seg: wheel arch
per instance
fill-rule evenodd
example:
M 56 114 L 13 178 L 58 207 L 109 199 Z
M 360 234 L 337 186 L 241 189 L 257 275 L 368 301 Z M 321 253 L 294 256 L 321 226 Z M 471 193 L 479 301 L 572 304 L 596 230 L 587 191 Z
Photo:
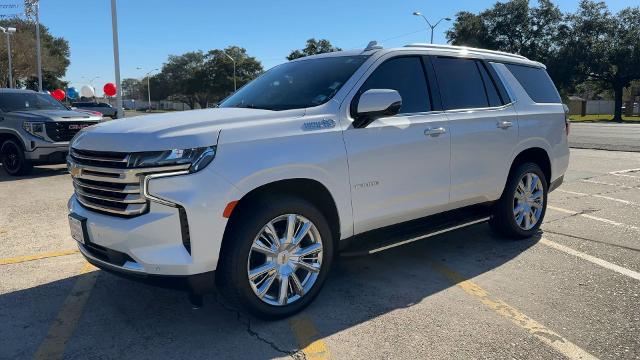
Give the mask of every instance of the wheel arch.
M 221 249 L 224 249 L 226 239 L 228 238 L 227 233 L 239 222 L 243 212 L 249 211 L 251 204 L 266 197 L 271 197 L 281 195 L 295 196 L 308 201 L 318 208 L 327 218 L 334 242 L 335 249 L 337 249 L 341 234 L 341 222 L 337 204 L 333 196 L 327 187 L 318 180 L 307 178 L 289 178 L 270 182 L 259 186 L 253 189 L 242 196 L 233 209 L 225 229 Z
M 17 132 L 10 130 L 6 130 L 2 129 L 1 131 L 0 129 L 0 148 L 5 141 L 10 140 L 16 140 L 19 146 L 21 146 L 23 151 L 27 149 L 26 148 L 25 144 L 22 139 L 18 134 Z
M 536 164 L 540 167 L 546 178 L 547 186 L 550 186 L 552 179 L 552 167 L 550 158 L 549 154 L 546 150 L 541 147 L 530 147 L 520 151 L 514 158 L 511 165 L 508 176 L 510 177 L 513 171 L 520 165 L 527 162 L 532 162 Z

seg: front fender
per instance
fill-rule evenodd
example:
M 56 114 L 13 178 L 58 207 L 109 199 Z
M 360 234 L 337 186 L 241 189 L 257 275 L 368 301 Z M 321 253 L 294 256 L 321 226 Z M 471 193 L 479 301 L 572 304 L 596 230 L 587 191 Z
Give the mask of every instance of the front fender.
M 353 221 L 347 159 L 341 130 L 331 129 L 326 131 L 306 132 L 291 131 L 280 136 L 242 141 L 225 142 L 225 130 L 221 134 L 217 156 L 213 164 L 224 177 L 244 195 L 257 188 L 277 181 L 293 179 L 310 179 L 322 184 L 330 193 L 336 205 L 340 223 L 340 231 L 343 238 L 353 235 Z M 289 129 L 301 128 L 302 122 L 297 126 L 289 123 Z

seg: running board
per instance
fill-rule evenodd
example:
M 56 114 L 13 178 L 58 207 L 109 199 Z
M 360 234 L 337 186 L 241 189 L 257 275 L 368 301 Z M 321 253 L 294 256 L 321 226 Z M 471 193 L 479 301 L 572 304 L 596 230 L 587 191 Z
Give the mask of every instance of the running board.
M 491 205 L 477 205 L 471 207 L 455 210 L 408 222 L 364 233 L 347 240 L 347 244 L 341 250 L 340 255 L 344 257 L 351 257 L 368 255 L 404 245 L 448 232 L 488 221 L 491 217 Z

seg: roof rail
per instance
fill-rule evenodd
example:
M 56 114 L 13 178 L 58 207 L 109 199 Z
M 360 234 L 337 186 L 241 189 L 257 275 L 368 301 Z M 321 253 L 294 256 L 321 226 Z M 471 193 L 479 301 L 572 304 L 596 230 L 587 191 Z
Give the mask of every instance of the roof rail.
M 464 50 L 473 52 L 478 53 L 490 54 L 521 59 L 530 60 L 522 55 L 515 54 L 499 51 L 491 50 L 469 47 L 461 46 L 445 45 L 433 44 L 417 43 L 413 43 L 403 46 L 406 47 L 415 47 L 436 49 L 447 50 L 447 49 L 454 50 Z

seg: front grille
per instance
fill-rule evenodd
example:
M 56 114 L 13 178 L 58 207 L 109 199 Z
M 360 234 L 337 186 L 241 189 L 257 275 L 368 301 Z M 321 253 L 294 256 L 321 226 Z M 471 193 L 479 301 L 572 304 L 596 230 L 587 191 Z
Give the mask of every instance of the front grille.
M 52 140 L 56 142 L 63 142 L 70 141 L 82 128 L 96 124 L 97 122 L 93 121 L 89 122 L 85 121 L 63 121 L 61 122 L 49 122 L 45 123 L 46 132 L 48 137 Z
M 143 192 L 144 175 L 158 173 L 185 170 L 190 165 L 167 166 L 159 168 L 131 168 L 128 161 L 130 154 L 117 152 L 103 152 L 82 150 L 71 148 L 69 156 L 69 169 L 71 173 L 76 196 L 81 205 L 91 210 L 112 215 L 127 217 L 137 216 L 146 212 L 148 208 L 148 201 Z

